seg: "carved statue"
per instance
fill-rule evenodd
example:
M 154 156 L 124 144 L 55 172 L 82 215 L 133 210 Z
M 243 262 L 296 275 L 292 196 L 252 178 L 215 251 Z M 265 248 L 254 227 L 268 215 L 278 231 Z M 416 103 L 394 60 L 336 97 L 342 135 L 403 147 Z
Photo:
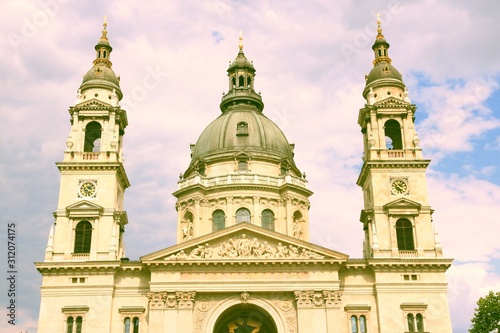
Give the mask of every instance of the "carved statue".
M 294 237 L 300 239 L 303 233 L 302 229 L 297 221 L 294 221 L 293 224 L 293 233 Z
M 193 223 L 191 222 L 189 222 L 187 227 L 182 228 L 183 238 L 183 240 L 187 240 L 192 238 L 193 236 Z

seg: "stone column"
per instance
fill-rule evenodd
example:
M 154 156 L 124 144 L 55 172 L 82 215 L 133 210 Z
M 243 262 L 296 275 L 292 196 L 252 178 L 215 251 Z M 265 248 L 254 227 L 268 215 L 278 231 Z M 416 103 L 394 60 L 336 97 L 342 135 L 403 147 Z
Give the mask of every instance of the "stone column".
M 314 292 L 310 290 L 308 291 L 294 291 L 295 296 L 297 304 L 297 333 L 306 333 L 311 332 L 311 328 L 313 327 L 312 314 L 312 299 Z
M 341 300 L 342 292 L 338 291 L 333 291 L 325 290 L 322 292 L 324 300 L 326 311 L 326 320 L 327 328 L 326 333 L 332 333 L 341 332 L 340 326 L 341 320 Z M 337 327 L 337 330 L 334 328 Z
M 170 292 L 168 293 L 164 293 L 164 298 L 165 308 L 163 320 L 164 331 L 161 332 L 170 333 L 174 333 L 178 332 L 177 325 L 178 304 L 177 300 L 176 293 Z M 150 330 L 150 332 L 156 332 L 151 330 Z
M 164 299 L 167 293 L 165 292 L 149 292 L 147 294 L 149 305 L 149 332 L 163 332 L 163 321 L 164 303 Z
M 176 292 L 176 296 L 178 303 L 178 313 L 177 324 L 178 332 L 194 332 L 194 324 L 193 309 L 196 292 L 192 291 L 187 292 Z

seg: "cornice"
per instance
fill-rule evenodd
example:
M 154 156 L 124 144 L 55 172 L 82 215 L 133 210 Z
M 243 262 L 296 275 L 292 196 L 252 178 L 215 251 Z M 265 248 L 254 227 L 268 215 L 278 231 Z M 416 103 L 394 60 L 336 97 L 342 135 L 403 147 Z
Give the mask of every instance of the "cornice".
M 273 259 L 264 261 L 261 259 L 242 259 L 236 260 L 232 259 L 198 260 L 184 260 L 144 261 L 144 265 L 151 271 L 157 270 L 161 270 L 167 267 L 175 267 L 189 269 L 195 267 L 212 267 L 223 266 L 246 268 L 259 267 L 273 267 L 279 270 L 279 267 L 287 267 L 287 269 L 291 267 L 326 267 L 337 270 L 339 269 L 345 260 L 339 259 L 328 258 L 326 259 Z
M 357 185 L 362 186 L 364 183 L 368 175 L 372 169 L 423 169 L 425 170 L 428 166 L 432 160 L 426 159 L 420 160 L 391 160 L 369 161 L 364 162 L 356 183 Z
M 55 275 L 72 273 L 79 274 L 83 273 L 100 275 L 101 274 L 106 274 L 115 273 L 120 267 L 120 261 L 84 261 L 80 262 L 70 261 L 64 262 L 35 262 L 35 266 L 39 272 L 43 275 Z
M 406 271 L 415 269 L 422 270 L 437 272 L 445 272 L 451 265 L 454 259 L 432 258 L 414 258 L 410 259 L 392 258 L 382 258 L 378 259 L 368 259 L 367 263 L 371 269 L 372 268 L 374 272 L 395 272 Z
M 173 192 L 174 196 L 178 198 L 195 193 L 199 193 L 204 196 L 216 193 L 221 193 L 226 192 L 243 190 L 248 191 L 261 191 L 271 193 L 275 193 L 281 195 L 290 190 L 307 197 L 311 196 L 314 193 L 306 188 L 287 183 L 280 186 L 275 186 L 267 184 L 254 184 L 256 183 L 248 184 L 242 183 L 218 185 L 208 187 L 199 183 L 197 183 Z
M 147 270 L 144 264 L 140 261 L 83 261 L 79 262 L 71 261 L 66 261 L 62 262 L 35 262 L 35 266 L 42 275 L 58 275 L 79 274 L 102 275 L 114 274 L 120 271 L 145 271 Z
M 56 162 L 56 165 L 61 172 L 84 172 L 107 171 L 115 171 L 118 178 L 123 186 L 124 189 L 128 188 L 130 185 L 123 163 L 119 162 L 102 163 L 96 162 Z

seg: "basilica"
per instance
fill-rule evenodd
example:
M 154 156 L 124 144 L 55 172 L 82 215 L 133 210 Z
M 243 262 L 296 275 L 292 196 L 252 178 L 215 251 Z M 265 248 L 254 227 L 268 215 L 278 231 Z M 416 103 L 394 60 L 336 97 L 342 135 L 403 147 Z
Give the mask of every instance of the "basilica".
M 126 111 L 120 107 L 122 92 L 110 60 L 112 49 L 107 36 L 107 23 L 95 48 L 96 57 L 79 88 L 76 103 L 69 107 L 71 125 L 62 161 L 56 163 L 61 175 L 59 197 L 43 261 L 34 264 L 42 276 L 39 333 L 188 333 L 285 333 L 452 332 L 445 275 L 453 260 L 443 257 L 439 238 L 432 220 L 433 210 L 428 202 L 426 169 L 430 161 L 424 158 L 414 123 L 416 107 L 411 101 L 400 73 L 393 65 L 379 19 L 373 47 L 374 56 L 373 67 L 365 78 L 364 103 L 359 111 L 360 140 L 364 143 L 363 163 L 357 182 L 364 194 L 364 206 L 359 215 L 359 226 L 364 232 L 363 247 L 363 258 L 352 258 L 337 249 L 329 249 L 310 242 L 310 224 L 309 215 L 311 190 L 304 175 L 294 161 L 294 149 L 278 126 L 265 116 L 262 96 L 256 92 L 255 67 L 245 56 L 241 39 L 236 57 L 227 70 L 228 90 L 222 97 L 219 116 L 208 125 L 191 148 L 191 159 L 174 190 L 177 215 L 176 244 L 133 260 L 125 257 L 123 236 L 129 222 L 123 204 L 125 191 L 130 185 L 123 161 L 124 137 L 128 123 Z

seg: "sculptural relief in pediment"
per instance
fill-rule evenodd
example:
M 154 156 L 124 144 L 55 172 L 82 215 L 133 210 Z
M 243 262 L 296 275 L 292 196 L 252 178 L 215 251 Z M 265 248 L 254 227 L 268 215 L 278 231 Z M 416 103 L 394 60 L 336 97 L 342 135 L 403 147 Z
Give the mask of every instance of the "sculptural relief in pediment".
M 243 233 L 239 238 L 229 238 L 215 245 L 207 243 L 198 245 L 188 251 L 182 250 L 163 258 L 167 260 L 186 260 L 209 259 L 323 259 L 324 256 L 304 247 L 294 245 L 281 242 L 277 242 L 277 244 L 271 244 L 266 240 L 259 239 L 258 237 L 250 237 Z

